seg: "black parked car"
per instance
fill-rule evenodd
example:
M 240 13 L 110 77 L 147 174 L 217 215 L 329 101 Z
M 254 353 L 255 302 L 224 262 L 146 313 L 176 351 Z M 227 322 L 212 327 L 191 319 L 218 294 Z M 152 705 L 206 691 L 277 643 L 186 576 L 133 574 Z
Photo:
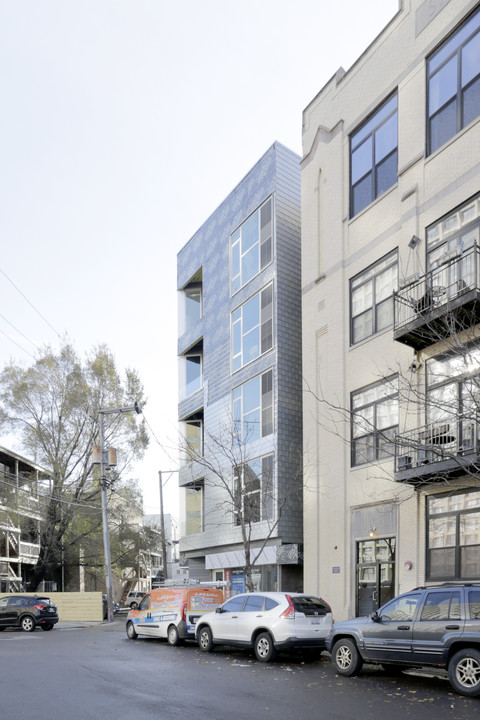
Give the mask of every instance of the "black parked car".
M 0 598 L 0 631 L 2 631 L 7 627 L 20 627 L 27 632 L 33 632 L 38 625 L 45 631 L 50 631 L 59 620 L 56 606 L 49 598 L 41 596 L 32 596 L 11 594 Z
M 334 666 L 339 674 L 350 676 L 358 674 L 364 662 L 382 664 L 387 671 L 394 673 L 408 667 L 439 666 L 447 669 L 451 685 L 457 693 L 472 697 L 480 695 L 480 583 L 446 583 L 442 585 L 419 587 L 390 601 L 370 616 L 335 623 L 326 640 L 327 650 L 331 653 Z

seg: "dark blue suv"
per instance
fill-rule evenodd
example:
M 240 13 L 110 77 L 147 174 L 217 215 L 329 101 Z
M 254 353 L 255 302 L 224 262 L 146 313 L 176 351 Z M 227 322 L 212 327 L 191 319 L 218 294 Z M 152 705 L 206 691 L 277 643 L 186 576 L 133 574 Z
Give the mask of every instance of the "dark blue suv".
M 335 623 L 326 640 L 326 646 L 332 657 L 333 664 L 339 674 L 350 676 L 358 674 L 364 662 L 381 664 L 389 671 L 395 672 L 408 667 L 439 666 L 447 669 L 451 685 L 458 694 L 472 697 L 480 695 L 480 583 L 447 583 L 440 585 L 419 587 L 390 601 L 370 616 Z

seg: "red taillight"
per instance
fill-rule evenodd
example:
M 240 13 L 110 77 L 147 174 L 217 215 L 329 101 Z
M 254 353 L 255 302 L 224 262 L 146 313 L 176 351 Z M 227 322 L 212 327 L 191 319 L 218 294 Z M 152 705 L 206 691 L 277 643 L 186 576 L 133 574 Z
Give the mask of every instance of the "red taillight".
M 38 610 L 44 610 L 48 607 L 47 606 L 42 604 L 38 604 L 33 607 Z
M 186 613 L 187 605 L 187 601 L 184 601 L 182 605 L 182 614 L 181 612 L 182 620 L 185 621 L 186 619 Z
M 321 597 L 320 600 L 324 603 L 325 607 L 326 614 L 330 613 L 332 616 L 332 623 L 334 622 L 333 615 L 331 608 Z
M 282 613 L 281 613 L 280 617 L 290 619 L 294 619 L 295 617 L 295 609 L 292 601 L 290 596 L 286 594 L 286 598 L 288 603 L 288 608 Z

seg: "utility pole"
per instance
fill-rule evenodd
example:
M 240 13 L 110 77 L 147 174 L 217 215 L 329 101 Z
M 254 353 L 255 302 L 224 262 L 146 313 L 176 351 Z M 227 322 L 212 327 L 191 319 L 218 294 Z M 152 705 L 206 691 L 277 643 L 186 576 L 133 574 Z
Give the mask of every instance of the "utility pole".
M 164 580 L 166 580 L 168 575 L 167 560 L 166 539 L 165 534 L 164 513 L 163 498 L 163 494 L 162 471 L 158 471 L 159 481 L 160 510 L 160 522 L 161 540 L 162 558 L 162 562 L 164 570 Z M 179 470 L 170 470 L 165 472 L 167 472 L 171 474 Z M 169 478 L 167 478 L 167 482 Z
M 163 567 L 164 573 L 164 580 L 166 580 L 168 576 L 166 543 L 164 517 L 163 496 L 162 471 L 158 471 L 159 479 L 160 512 L 160 524 L 161 538 L 162 560 Z
M 107 622 L 113 622 L 113 600 L 112 577 L 109 535 L 107 505 L 107 495 L 106 491 L 107 487 L 106 468 L 105 455 L 106 453 L 104 437 L 104 415 L 130 412 L 134 411 L 140 415 L 142 411 L 137 402 L 133 406 L 111 409 L 107 409 L 99 410 L 99 427 L 100 461 L 101 473 L 100 484 L 101 488 L 102 510 L 103 536 L 106 573 L 107 607 Z

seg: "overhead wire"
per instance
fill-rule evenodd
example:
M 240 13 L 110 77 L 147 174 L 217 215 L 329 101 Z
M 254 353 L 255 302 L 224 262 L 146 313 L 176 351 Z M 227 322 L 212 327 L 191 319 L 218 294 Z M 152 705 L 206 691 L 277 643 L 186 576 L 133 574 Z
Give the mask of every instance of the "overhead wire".
M 56 334 L 59 339 L 61 339 L 61 335 L 56 329 L 45 317 L 38 309 L 29 299 L 17 286 L 9 277 L 0 266 L 0 272 L 31 307 L 41 318 L 51 329 Z

